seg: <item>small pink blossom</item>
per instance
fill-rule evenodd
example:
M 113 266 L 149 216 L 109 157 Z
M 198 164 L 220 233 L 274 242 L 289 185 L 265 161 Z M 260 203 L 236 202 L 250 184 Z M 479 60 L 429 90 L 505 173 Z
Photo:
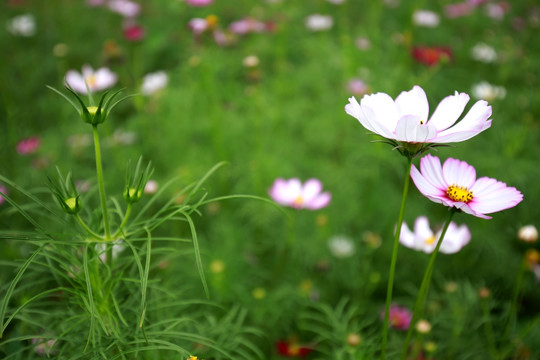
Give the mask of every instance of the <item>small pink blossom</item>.
M 476 178 L 475 168 L 463 161 L 447 158 L 442 167 L 439 158 L 431 155 L 427 155 L 420 160 L 420 171 L 413 165 L 411 169 L 411 177 L 419 191 L 431 201 L 455 208 L 474 216 L 486 219 L 492 219 L 488 214 L 504 210 L 515 206 L 523 200 L 523 194 L 513 187 L 509 187 L 504 183 L 488 177 Z
M 6 187 L 4 185 L 0 185 L 0 193 L 7 195 L 8 195 L 8 191 Z M 0 205 L 4 203 L 5 201 L 4 197 L 0 194 Z
M 296 209 L 303 209 L 316 210 L 327 206 L 331 199 L 331 194 L 327 192 L 322 192 L 322 183 L 316 179 L 308 179 L 303 186 L 299 179 L 295 178 L 288 180 L 278 178 L 274 183 L 272 187 L 269 191 L 269 194 L 278 204 L 292 207 Z
M 135 17 L 140 14 L 141 8 L 140 4 L 129 0 L 109 0 L 108 6 L 110 10 L 119 14 L 125 17 L 131 18 Z
M 202 7 L 207 6 L 213 3 L 213 0 L 186 0 L 186 3 L 191 6 L 196 7 Z
M 159 185 L 157 181 L 153 180 L 148 180 L 144 188 L 144 193 L 147 194 L 152 194 L 156 193 L 159 187 Z
M 412 312 L 406 308 L 396 305 L 391 305 L 389 309 L 389 326 L 397 330 L 408 330 L 412 319 Z M 385 314 L 384 309 L 380 315 L 382 320 L 384 320 Z
M 87 87 L 92 92 L 104 90 L 109 88 L 115 85 L 117 81 L 117 75 L 107 68 L 103 67 L 95 71 L 88 65 L 84 65 L 82 68 L 82 74 L 74 70 L 69 70 L 66 74 L 65 80 L 67 84 L 72 87 L 74 91 L 83 94 L 88 94 Z
M 231 32 L 239 35 L 243 35 L 254 32 L 259 33 L 265 31 L 267 28 L 265 23 L 252 18 L 245 18 L 240 20 L 232 22 L 228 27 Z
M 440 238 L 442 230 L 440 230 L 435 233 L 430 229 L 428 217 L 424 216 L 420 216 L 415 220 L 414 227 L 414 231 L 410 230 L 406 223 L 402 224 L 401 232 L 399 241 L 403 245 L 409 248 L 427 253 L 432 253 L 435 249 Z M 469 243 L 471 237 L 471 233 L 466 225 L 459 226 L 452 221 L 449 225 L 439 250 L 441 253 L 448 254 L 456 253 Z
M 32 154 L 36 152 L 40 146 L 41 140 L 40 142 L 40 137 L 34 136 L 22 140 L 18 143 L 16 149 L 19 154 L 24 155 L 28 155 Z
M 463 2 L 461 3 L 450 4 L 446 6 L 445 5 L 444 11 L 445 13 L 448 18 L 454 18 L 463 17 L 471 14 L 475 8 L 475 6 L 467 2 Z
M 349 80 L 347 87 L 350 93 L 351 93 L 358 96 L 362 96 L 369 92 L 369 89 L 365 82 L 358 78 L 353 78 Z
M 136 42 L 142 40 L 145 36 L 145 30 L 142 26 L 135 24 L 128 26 L 124 28 L 123 33 L 125 39 L 132 42 Z

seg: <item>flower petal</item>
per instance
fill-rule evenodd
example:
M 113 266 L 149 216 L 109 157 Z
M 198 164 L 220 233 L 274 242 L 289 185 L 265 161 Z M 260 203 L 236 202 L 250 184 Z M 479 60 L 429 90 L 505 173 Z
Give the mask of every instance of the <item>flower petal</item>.
M 463 161 L 457 160 L 452 158 L 448 158 L 444 163 L 442 169 L 444 179 L 447 185 L 455 185 L 469 189 L 472 187 L 476 179 L 476 173 L 475 168 Z
M 87 94 L 87 90 L 84 79 L 81 75 L 81 74 L 74 70 L 70 70 L 66 73 L 65 80 L 66 84 L 67 84 L 75 91 L 82 94 Z
M 462 248 L 470 241 L 471 237 L 470 231 L 466 225 L 458 226 L 453 222 L 451 222 L 448 228 L 442 243 L 440 247 L 440 252 L 446 254 L 450 254 L 457 253 Z M 436 236 L 439 240 L 442 231 L 439 231 Z
M 330 202 L 331 198 L 331 194 L 327 192 L 323 192 L 325 193 L 322 193 L 318 196 L 312 199 L 308 202 L 305 204 L 305 208 L 312 210 L 317 210 L 327 206 Z
M 294 200 L 300 195 L 301 187 L 301 183 L 299 179 L 295 178 L 289 180 L 285 180 L 279 177 L 274 183 L 272 187 L 269 192 L 269 194 L 272 198 L 276 202 L 281 205 L 291 205 Z
M 414 165 L 413 165 L 411 169 L 411 177 L 416 186 L 421 193 L 431 199 L 432 201 L 441 203 L 445 196 L 445 189 L 444 191 L 438 188 L 423 175 L 418 171 Z
M 432 116 L 429 121 L 430 124 L 434 125 L 437 129 L 439 131 L 445 130 L 454 124 L 462 113 L 466 105 L 470 98 L 466 93 L 458 93 L 456 90 L 455 95 L 451 95 L 446 97 L 440 102 Z
M 301 195 L 303 199 L 306 203 L 310 202 L 312 199 L 316 198 L 319 193 L 321 192 L 322 188 L 322 183 L 317 179 L 308 179 L 305 183 L 303 188 L 301 191 Z
M 491 120 L 488 119 L 491 116 L 492 110 L 486 101 L 478 100 L 473 106 L 462 120 L 455 125 L 439 133 L 437 138 L 432 141 L 437 143 L 452 142 L 458 142 L 466 140 L 473 137 L 479 133 L 487 129 L 491 126 Z
M 424 242 L 433 236 L 433 233 L 429 225 L 429 221 L 427 217 L 425 216 L 419 216 L 415 221 L 414 228 L 415 236 L 421 239 L 423 243 Z
M 409 248 L 415 248 L 415 236 L 414 234 L 409 228 L 405 222 L 403 222 L 402 225 L 400 234 L 400 238 L 399 240 L 401 244 Z
M 475 211 L 483 214 L 487 214 L 499 211 L 513 207 L 523 200 L 523 194 L 514 187 L 509 187 L 504 183 L 487 177 L 479 178 L 471 189 L 473 193 L 473 198 L 468 205 Z
M 349 104 L 346 105 L 345 108 L 346 113 L 356 118 L 361 124 L 363 126 L 368 130 L 372 132 L 386 137 L 385 134 L 379 133 L 377 129 L 371 125 L 365 116 L 358 102 L 354 96 L 349 99 Z
M 361 99 L 360 106 L 367 120 L 371 125 L 371 126 L 377 130 L 376 133 L 388 138 L 394 139 L 395 137 L 394 132 L 399 118 L 396 106 L 392 98 L 388 95 L 384 93 L 378 93 L 370 95 L 366 95 Z
M 425 123 L 428 121 L 429 109 L 429 105 L 426 94 L 422 88 L 418 86 L 414 86 L 410 91 L 403 92 L 396 98 L 395 103 L 397 107 L 400 118 L 406 115 L 416 115 L 421 120 Z
M 428 178 L 431 183 L 435 186 L 442 191 L 446 191 L 448 185 L 444 179 L 442 175 L 442 167 L 439 158 L 428 154 L 421 159 L 420 164 L 420 170 L 423 175 Z
M 395 132 L 396 134 L 396 140 L 405 142 L 418 143 L 422 143 L 426 142 L 430 139 L 436 137 L 437 131 L 434 126 L 429 125 L 429 123 L 425 124 L 420 123 L 421 118 L 417 115 L 408 115 L 403 117 L 398 121 Z

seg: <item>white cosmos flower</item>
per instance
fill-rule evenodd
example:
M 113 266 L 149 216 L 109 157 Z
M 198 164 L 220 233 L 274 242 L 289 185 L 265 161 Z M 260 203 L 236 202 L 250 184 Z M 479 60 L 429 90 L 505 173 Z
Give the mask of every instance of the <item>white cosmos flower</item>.
M 87 87 L 90 92 L 94 92 L 107 89 L 115 85 L 117 81 L 117 75 L 107 68 L 103 67 L 95 71 L 88 65 L 84 65 L 82 68 L 82 74 L 74 70 L 69 70 L 66 74 L 65 81 L 75 91 L 82 94 L 88 94 Z
M 496 86 L 484 81 L 481 82 L 476 84 L 472 88 L 472 95 L 474 98 L 481 99 L 488 101 L 491 101 L 497 99 L 501 99 L 505 98 L 506 94 L 506 89 L 502 86 Z
M 331 29 L 333 25 L 333 18 L 328 15 L 315 14 L 308 16 L 305 21 L 305 24 L 308 29 L 314 31 L 322 31 Z
M 427 253 L 433 252 L 440 238 L 442 229 L 435 233 L 432 230 L 429 225 L 429 219 L 425 216 L 420 216 L 415 221 L 413 232 L 410 230 L 406 223 L 402 224 L 401 232 L 399 241 L 403 245 L 410 248 Z M 448 228 L 439 250 L 441 253 L 450 254 L 456 253 L 470 241 L 471 237 L 470 231 L 466 225 L 459 226 L 452 222 L 448 225 Z
M 163 71 L 157 71 L 159 72 L 150 73 L 144 76 L 143 81 L 141 86 L 141 90 L 142 94 L 147 95 L 151 95 L 166 87 L 169 79 L 167 73 Z
M 36 25 L 34 16 L 31 14 L 23 14 L 14 17 L 8 21 L 6 26 L 8 31 L 12 34 L 16 36 L 20 36 L 27 37 L 33 36 L 36 32 Z
M 338 235 L 331 238 L 328 243 L 329 248 L 331 253 L 337 258 L 346 258 L 354 255 L 355 251 L 355 245 L 353 241 L 349 238 L 342 235 Z
M 416 10 L 413 14 L 413 20 L 415 24 L 419 26 L 428 27 L 432 28 L 438 26 L 440 22 L 440 18 L 438 14 L 432 11 L 426 10 Z
M 471 50 L 471 55 L 473 59 L 482 62 L 487 63 L 491 63 L 497 60 L 497 54 L 495 50 L 490 46 L 484 43 L 477 43 Z
M 491 108 L 486 101 L 481 100 L 476 102 L 462 120 L 456 123 L 469 100 L 469 96 L 465 93 L 458 93 L 445 97 L 439 104 L 433 114 L 429 118 L 429 106 L 426 94 L 420 86 L 415 86 L 409 91 L 403 92 L 394 100 L 388 95 L 384 93 L 378 93 L 364 96 L 359 104 L 355 97 L 349 98 L 349 103 L 345 107 L 346 112 L 357 119 L 366 129 L 385 138 L 406 143 L 439 143 L 460 142 L 473 137 L 491 126 Z

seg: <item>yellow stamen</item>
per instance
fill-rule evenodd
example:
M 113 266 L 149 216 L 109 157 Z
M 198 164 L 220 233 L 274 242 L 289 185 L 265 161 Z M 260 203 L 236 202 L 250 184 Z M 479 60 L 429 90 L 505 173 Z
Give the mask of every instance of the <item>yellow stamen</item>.
M 296 207 L 300 207 L 302 206 L 304 201 L 301 195 L 300 195 L 293 201 L 293 205 Z
M 426 244 L 430 245 L 436 242 L 436 240 L 435 236 L 432 236 L 427 239 L 425 241 Z
M 473 199 L 473 195 L 472 191 L 468 190 L 468 188 L 455 185 L 450 185 L 447 190 L 446 193 L 449 198 L 454 201 L 467 203 Z

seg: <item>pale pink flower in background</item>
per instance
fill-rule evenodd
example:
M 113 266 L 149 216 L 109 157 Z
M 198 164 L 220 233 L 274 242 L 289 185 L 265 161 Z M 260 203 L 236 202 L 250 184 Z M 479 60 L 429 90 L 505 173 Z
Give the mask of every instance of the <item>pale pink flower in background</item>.
M 202 34 L 202 33 L 210 28 L 209 24 L 206 19 L 200 18 L 193 18 L 188 22 L 188 26 L 192 31 L 193 33 L 197 35 Z
M 141 93 L 144 95 L 151 95 L 165 88 L 168 84 L 169 78 L 166 72 L 162 71 L 158 71 L 153 73 L 150 73 L 144 76 L 143 81 L 141 87 Z
M 523 195 L 515 187 L 508 187 L 505 183 L 486 177 L 476 178 L 475 168 L 465 162 L 451 158 L 447 159 L 442 166 L 439 158 L 431 155 L 427 155 L 420 160 L 420 171 L 413 165 L 411 169 L 411 177 L 419 191 L 431 201 L 455 208 L 474 216 L 486 219 L 492 219 L 486 215 L 513 207 L 523 200 Z
M 488 3 L 485 8 L 485 12 L 487 16 L 493 19 L 498 20 L 502 20 L 507 12 L 510 10 L 510 5 L 508 2 L 502 1 L 503 2 L 493 3 Z
M 36 26 L 35 17 L 31 14 L 23 14 L 14 17 L 8 21 L 6 25 L 7 29 L 12 35 L 25 37 L 29 37 L 35 35 L 36 31 Z
M 498 99 L 504 99 L 506 95 L 506 89 L 502 86 L 496 86 L 484 81 L 476 84 L 472 87 L 471 93 L 474 98 L 481 99 L 488 101 L 492 101 Z
M 191 6 L 198 7 L 202 7 L 207 6 L 213 3 L 214 0 L 186 0 L 186 3 Z
M 519 240 L 524 242 L 533 243 L 537 241 L 538 239 L 538 232 L 537 228 L 533 225 L 528 225 L 521 227 L 518 232 L 518 238 Z
M 402 224 L 401 232 L 399 241 L 403 246 L 428 253 L 433 252 L 440 238 L 442 229 L 435 233 L 431 229 L 429 225 L 429 219 L 425 216 L 420 216 L 415 220 L 414 227 L 414 231 L 410 230 L 406 223 Z M 468 244 L 471 238 L 471 233 L 466 225 L 459 226 L 452 222 L 449 225 L 439 250 L 441 253 L 448 254 L 456 253 L 467 244 Z
M 157 181 L 153 180 L 148 180 L 146 184 L 145 183 L 144 192 L 146 194 L 152 194 L 156 193 L 159 187 L 159 185 Z
M 117 75 L 107 68 L 103 67 L 95 71 L 88 65 L 84 65 L 82 68 L 82 74 L 74 70 L 70 70 L 66 73 L 65 82 L 75 91 L 82 94 L 88 94 L 87 85 L 90 92 L 100 91 L 107 89 L 115 85 L 117 81 Z
M 345 3 L 346 0 L 327 0 L 328 2 L 333 4 L 338 5 Z
M 314 31 L 323 31 L 331 29 L 333 27 L 334 21 L 332 17 L 328 15 L 314 14 L 309 16 L 305 20 L 305 25 L 309 30 Z
M 466 16 L 471 14 L 475 8 L 475 6 L 470 4 L 467 2 L 461 2 L 463 3 L 458 3 L 446 5 L 444 9 L 445 14 L 449 18 L 456 18 Z
M 125 17 L 134 17 L 140 14 L 141 8 L 140 4 L 129 0 L 109 0 L 108 6 L 110 10 L 119 14 Z
M 358 78 L 353 78 L 351 79 L 350 79 L 347 85 L 347 87 L 350 93 L 360 96 L 366 94 L 369 90 L 368 86 L 360 79 Z
M 365 37 L 359 37 L 355 39 L 355 45 L 358 49 L 363 50 L 367 50 L 371 47 L 371 43 L 369 39 Z
M 8 191 L 6 187 L 4 185 L 0 185 L 0 193 L 8 195 Z M 0 205 L 4 203 L 5 201 L 4 197 L 0 194 Z
M 118 239 L 110 243 L 107 244 L 103 243 L 98 244 L 95 246 L 95 250 L 99 255 L 99 256 L 103 263 L 107 263 L 107 250 L 108 246 L 112 246 L 112 258 L 113 260 L 117 258 L 122 251 L 125 250 L 126 246 L 123 239 Z
M 428 27 L 432 28 L 438 26 L 440 22 L 440 18 L 438 14 L 432 11 L 426 10 L 416 10 L 413 14 L 413 19 L 414 23 L 418 26 Z
M 17 143 L 16 149 L 19 154 L 24 155 L 28 155 L 32 154 L 36 152 L 40 146 L 41 141 L 39 137 L 35 136 L 21 140 L 18 144 Z
M 389 139 L 407 143 L 440 143 L 459 142 L 470 139 L 491 126 L 491 108 L 486 101 L 481 100 L 476 102 L 462 120 L 456 123 L 470 98 L 466 93 L 458 93 L 448 96 L 441 101 L 428 121 L 429 109 L 429 104 L 424 90 L 418 86 L 414 86 L 412 90 L 402 93 L 394 100 L 388 95 L 384 93 L 378 93 L 364 96 L 360 103 L 353 97 L 349 98 L 349 103 L 345 107 L 346 112 L 357 119 L 365 128 L 374 133 Z
M 389 326 L 397 330 L 408 330 L 412 319 L 412 312 L 408 309 L 394 304 L 389 307 Z M 385 313 L 383 309 L 380 315 L 382 320 L 384 320 Z
M 288 206 L 298 209 L 303 209 L 316 210 L 324 207 L 328 205 L 331 199 L 331 194 L 327 192 L 322 192 L 322 183 L 316 179 L 308 179 L 303 186 L 299 179 L 295 178 L 288 180 L 278 178 L 274 183 L 271 189 L 269 190 L 269 194 L 275 202 L 281 205 Z
M 30 342 L 35 345 L 34 349 L 35 353 L 39 355 L 40 356 L 47 356 L 56 353 L 55 346 L 58 340 L 54 339 L 47 340 L 43 339 L 35 338 Z
M 233 22 L 229 24 L 228 28 L 232 33 L 240 35 L 244 35 L 253 32 L 259 33 L 265 31 L 267 27 L 265 23 L 252 18 L 245 18 L 240 20 Z

